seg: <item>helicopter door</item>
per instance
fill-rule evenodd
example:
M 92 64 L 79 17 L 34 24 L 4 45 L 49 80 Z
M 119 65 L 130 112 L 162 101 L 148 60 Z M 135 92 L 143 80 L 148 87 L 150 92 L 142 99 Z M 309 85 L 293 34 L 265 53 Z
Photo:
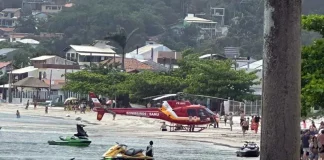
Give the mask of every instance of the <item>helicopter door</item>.
M 208 118 L 207 114 L 208 115 L 204 109 L 199 109 L 198 112 L 199 118 L 203 121 L 207 119 Z
M 196 116 L 197 118 L 197 114 L 196 109 L 188 109 L 187 112 L 189 119 L 189 120 L 193 120 Z

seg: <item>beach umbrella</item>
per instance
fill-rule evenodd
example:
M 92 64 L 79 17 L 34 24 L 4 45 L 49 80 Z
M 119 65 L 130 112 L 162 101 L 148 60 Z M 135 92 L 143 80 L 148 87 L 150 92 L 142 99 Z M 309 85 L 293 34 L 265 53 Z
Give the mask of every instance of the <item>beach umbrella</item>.
M 77 98 L 73 97 L 69 97 L 71 98 L 67 98 L 64 103 L 65 104 L 70 101 L 77 100 Z

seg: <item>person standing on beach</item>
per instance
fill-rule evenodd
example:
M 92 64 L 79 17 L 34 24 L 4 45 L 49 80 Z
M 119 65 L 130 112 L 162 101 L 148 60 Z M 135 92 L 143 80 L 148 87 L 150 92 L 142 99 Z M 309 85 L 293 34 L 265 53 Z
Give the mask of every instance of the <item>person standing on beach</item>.
M 46 105 L 45 108 L 45 114 L 48 114 L 48 105 Z
M 226 127 L 226 124 L 228 117 L 226 113 L 224 116 L 224 121 Z
M 19 118 L 20 118 L 20 113 L 18 109 L 16 112 L 16 117 Z
M 242 122 L 245 120 L 245 116 L 244 111 L 241 111 L 240 116 L 240 123 L 242 126 Z
M 228 117 L 227 117 L 229 121 L 230 129 L 232 132 L 233 121 L 233 117 L 231 112 Z
M 27 103 L 25 109 L 28 109 L 29 105 L 29 100 L 27 100 Z
M 319 150 L 319 155 L 322 160 L 324 160 L 324 130 L 321 130 L 321 134 L 319 134 L 317 138 L 318 138 L 318 142 L 320 143 Z
M 244 137 L 246 132 L 247 131 L 249 126 L 248 125 L 248 121 L 245 119 L 244 118 L 242 123 L 241 123 L 243 134 Z
M 303 152 L 303 160 L 308 160 L 308 156 L 307 153 L 308 155 L 310 151 L 309 147 L 310 135 L 310 133 L 308 129 L 303 135 L 301 138 L 302 142 Z
M 309 148 L 310 148 L 310 152 L 309 156 L 310 160 L 318 160 L 319 156 L 319 148 L 318 141 L 316 136 L 312 136 L 314 137 L 311 137 Z
M 304 119 L 302 120 L 303 124 L 303 128 L 306 129 L 306 120 Z
M 33 98 L 34 109 L 36 109 L 37 105 L 37 100 L 35 96 Z
M 254 130 L 257 135 L 259 126 L 260 119 L 261 119 L 259 115 L 258 115 L 254 117 L 254 121 L 255 125 L 254 123 L 255 127 L 254 125 Z

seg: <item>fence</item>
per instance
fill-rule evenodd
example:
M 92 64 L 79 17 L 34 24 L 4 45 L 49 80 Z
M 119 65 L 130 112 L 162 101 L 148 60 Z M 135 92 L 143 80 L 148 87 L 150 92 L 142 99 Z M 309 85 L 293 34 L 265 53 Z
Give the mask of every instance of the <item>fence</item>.
M 243 102 L 233 101 L 231 100 L 227 102 L 229 106 L 229 110 L 227 112 L 233 113 L 235 115 L 239 115 L 241 110 L 243 110 L 246 115 L 252 115 L 261 114 L 262 108 L 262 102 L 261 100 L 251 101 L 247 101 Z
M 69 97 L 81 98 L 85 98 L 89 97 L 86 95 L 82 95 L 77 93 L 69 92 L 64 93 L 63 91 L 52 91 L 51 94 L 47 91 L 12 91 L 12 103 L 16 103 L 14 104 L 21 103 L 25 103 L 29 100 L 30 101 L 32 101 L 34 97 L 35 96 L 38 100 L 40 102 L 48 100 L 52 100 L 56 102 L 64 102 L 65 99 Z M 7 94 L 8 96 L 6 97 L 7 103 L 9 99 L 9 94 L 7 90 Z M 65 95 L 66 93 L 66 97 Z

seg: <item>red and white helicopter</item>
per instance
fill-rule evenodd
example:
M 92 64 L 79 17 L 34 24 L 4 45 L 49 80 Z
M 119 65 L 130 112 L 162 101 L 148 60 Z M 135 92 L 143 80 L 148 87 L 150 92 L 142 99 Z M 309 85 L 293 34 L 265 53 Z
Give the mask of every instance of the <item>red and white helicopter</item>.
M 207 128 L 205 124 L 210 124 L 216 122 L 216 114 L 206 107 L 201 105 L 193 105 L 189 101 L 175 100 L 170 100 L 164 101 L 160 107 L 156 108 L 104 108 L 97 97 L 93 92 L 90 92 L 89 95 L 95 106 L 93 110 L 97 113 L 97 120 L 101 121 L 105 113 L 110 113 L 114 112 L 116 114 L 131 116 L 135 116 L 151 118 L 164 120 L 178 125 L 187 126 L 196 128 L 200 128 L 199 132 L 200 131 Z M 204 127 L 199 127 L 196 125 L 205 125 Z M 187 130 L 188 132 L 187 127 L 183 127 Z M 191 129 L 189 131 L 194 131 Z M 171 130 L 171 125 L 170 128 Z

